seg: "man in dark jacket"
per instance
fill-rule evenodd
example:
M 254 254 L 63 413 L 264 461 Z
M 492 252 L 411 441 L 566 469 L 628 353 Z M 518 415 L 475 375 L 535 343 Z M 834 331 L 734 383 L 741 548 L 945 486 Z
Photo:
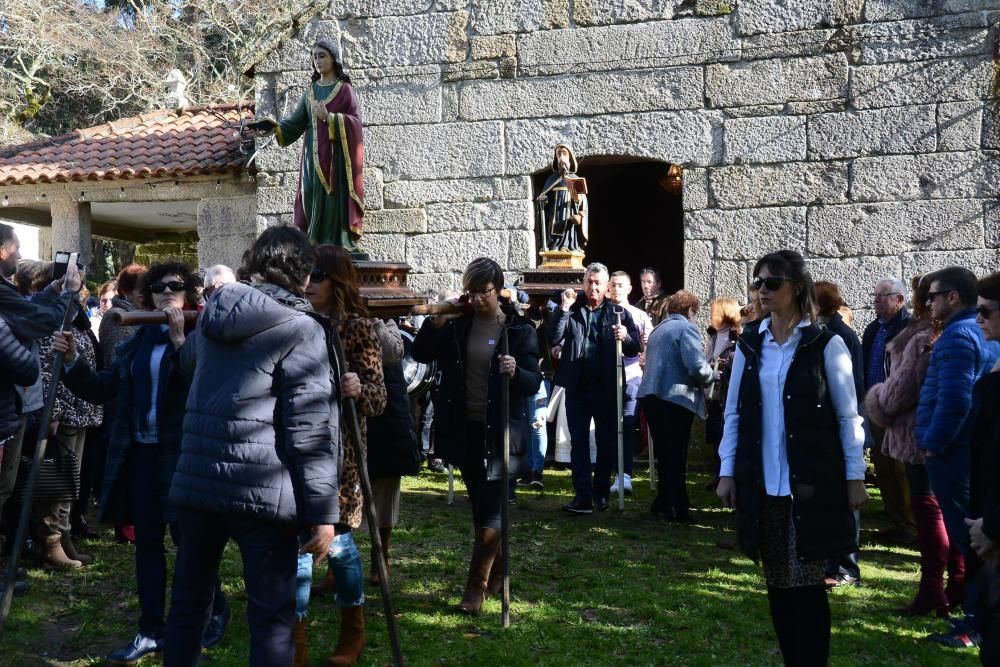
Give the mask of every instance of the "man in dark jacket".
M 309 527 L 313 536 L 300 550 L 326 557 L 339 515 L 338 477 L 339 417 L 331 386 L 327 339 L 324 330 L 301 295 L 316 254 L 303 233 L 291 227 L 271 227 L 258 238 L 247 257 L 244 273 L 256 282 L 228 284 L 218 289 L 200 316 L 199 325 L 179 351 L 181 368 L 192 375 L 184 422 L 182 444 L 168 499 L 175 507 L 180 535 L 167 633 L 165 665 L 187 667 L 197 663 L 213 596 L 213 583 L 228 538 L 238 543 L 243 560 L 251 638 L 250 665 L 292 665 L 298 535 Z
M 0 316 L 0 465 L 4 460 L 5 452 L 9 458 L 8 464 L 16 475 L 20 446 L 21 428 L 21 418 L 18 412 L 19 400 L 16 393 L 16 386 L 30 386 L 38 380 L 40 371 L 38 360 L 35 354 L 15 337 L 4 319 Z M 26 590 L 27 584 L 22 571 L 19 567 L 19 579 L 15 586 L 15 595 Z M 5 582 L 0 580 L 0 594 L 4 591 Z M 6 571 L 5 565 L 2 571 Z
M 587 268 L 584 278 L 584 297 L 581 301 L 573 289 L 563 292 L 561 306 L 553 313 L 549 331 L 550 343 L 562 346 L 560 361 L 553 383 L 566 389 L 565 406 L 571 441 L 571 464 L 575 498 L 562 509 L 569 514 L 590 514 L 595 504 L 598 510 L 608 510 L 611 473 L 616 456 L 617 414 L 616 388 L 617 380 L 616 341 L 622 341 L 623 356 L 637 356 L 640 350 L 638 330 L 626 309 L 616 314 L 614 304 L 606 298 L 609 275 L 606 266 L 593 262 Z M 596 426 L 597 459 L 591 476 L 589 433 L 592 418 Z M 616 324 L 620 315 L 621 325 Z
M 888 343 L 909 323 L 911 316 L 905 306 L 907 291 L 905 286 L 898 278 L 886 277 L 877 282 L 872 296 L 876 319 L 865 328 L 862 339 L 865 392 L 875 385 L 884 382 L 890 370 L 886 366 L 886 351 Z M 887 532 L 889 537 L 897 537 L 905 542 L 913 541 L 916 529 L 915 521 L 910 505 L 908 483 L 904 464 L 882 453 L 881 448 L 884 431 L 879 427 L 870 425 L 872 439 L 870 452 L 875 471 L 877 484 L 882 496 L 884 509 L 891 525 Z M 858 395 L 863 403 L 865 393 Z
M 52 282 L 47 288 L 27 299 L 20 295 L 11 280 L 21 256 L 19 252 L 20 242 L 11 226 L 0 222 L 0 314 L 8 326 L 11 335 L 30 348 L 36 367 L 38 362 L 34 341 L 50 335 L 61 326 L 72 293 L 81 287 L 81 277 L 75 263 L 68 265 L 65 277 Z M 15 485 L 22 443 L 24 414 L 42 407 L 42 393 L 41 378 L 37 375 L 33 381 L 23 384 L 14 379 L 9 392 L 0 390 L 0 422 L 13 417 L 21 421 L 14 427 L 14 437 L 9 438 L 4 448 L 6 455 L 0 463 L 0 514 Z M 4 380 L 14 377 L 6 374 Z M 5 436 L 0 432 L 0 440 Z
M 992 367 L 1000 354 L 997 342 L 986 342 L 980 328 L 976 325 L 977 280 L 973 272 L 961 267 L 948 267 L 932 274 L 928 302 L 933 318 L 945 323 L 941 334 L 932 349 L 928 371 L 920 392 L 915 427 L 918 447 L 925 452 L 927 476 L 941 509 L 949 539 L 961 548 L 966 559 L 966 582 L 974 582 L 978 562 L 969 542 L 969 531 L 964 519 L 970 518 L 970 494 L 973 388 L 978 379 Z M 964 646 L 978 642 L 974 632 L 974 611 L 977 600 L 976 586 L 968 583 L 964 607 L 968 618 L 956 623 L 950 632 L 930 636 L 936 641 L 953 646 Z

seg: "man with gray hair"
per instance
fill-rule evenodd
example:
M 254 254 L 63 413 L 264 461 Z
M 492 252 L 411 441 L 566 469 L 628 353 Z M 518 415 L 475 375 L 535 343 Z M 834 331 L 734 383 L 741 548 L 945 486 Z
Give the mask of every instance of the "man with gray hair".
M 876 318 L 865 329 L 862 340 L 866 391 L 876 384 L 885 381 L 888 370 L 886 366 L 886 346 L 906 325 L 911 317 L 906 307 L 907 290 L 901 280 L 891 275 L 878 281 L 871 296 Z M 882 453 L 881 448 L 884 430 L 871 423 L 873 441 L 871 455 L 885 510 L 891 524 L 887 536 L 906 542 L 914 540 L 916 528 L 909 498 L 909 488 L 904 464 Z
M 565 408 L 571 443 L 571 465 L 575 499 L 562 509 L 569 514 L 591 514 L 595 506 L 599 511 L 608 510 L 611 472 L 616 455 L 617 421 L 615 392 L 617 387 L 616 341 L 621 341 L 624 357 L 638 356 L 640 336 L 630 313 L 606 299 L 610 273 L 605 265 L 596 262 L 587 266 L 583 281 L 582 298 L 574 288 L 562 292 L 560 307 L 553 313 L 548 332 L 551 345 L 562 345 L 560 361 L 553 383 L 566 389 Z M 590 425 L 592 418 L 596 426 L 597 460 L 592 470 L 590 455 Z
M 203 299 L 207 300 L 215 290 L 225 284 L 233 283 L 237 281 L 236 276 L 232 269 L 227 266 L 220 264 L 215 264 L 204 271 L 204 287 L 202 293 Z

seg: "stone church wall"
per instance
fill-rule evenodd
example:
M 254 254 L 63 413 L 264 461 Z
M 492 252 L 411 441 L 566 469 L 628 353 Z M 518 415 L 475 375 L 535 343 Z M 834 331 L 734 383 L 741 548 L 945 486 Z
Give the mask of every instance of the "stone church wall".
M 291 112 L 309 75 L 308 48 L 317 34 L 338 41 L 362 104 L 365 123 L 366 248 L 374 259 L 409 262 L 415 289 L 454 287 L 464 263 L 480 253 L 495 257 L 512 275 L 536 263 L 529 175 L 548 166 L 553 144 L 568 140 L 579 156 L 608 155 L 652 158 L 684 166 L 684 256 L 686 285 L 703 297 L 732 294 L 744 297 L 753 260 L 768 250 L 787 247 L 806 253 L 816 277 L 838 281 L 864 322 L 873 281 L 886 273 L 904 277 L 952 262 L 981 272 L 1000 269 L 1000 160 L 1000 104 L 996 98 L 997 0 L 336 0 L 295 38 L 267 55 L 256 68 L 258 113 Z M 257 209 L 261 225 L 290 220 L 299 150 L 268 148 L 261 152 Z

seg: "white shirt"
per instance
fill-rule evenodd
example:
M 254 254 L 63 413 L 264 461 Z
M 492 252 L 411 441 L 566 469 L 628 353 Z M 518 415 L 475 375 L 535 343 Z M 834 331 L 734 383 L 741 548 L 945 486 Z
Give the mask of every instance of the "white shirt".
M 136 440 L 141 443 L 157 443 L 159 439 L 157 417 L 157 408 L 159 377 L 162 360 L 167 348 L 167 344 L 159 344 L 152 347 L 150 358 L 150 376 L 151 386 L 150 407 L 147 417 L 148 430 L 136 433 Z M 167 330 L 167 325 L 161 325 L 161 329 Z
M 788 371 L 802 335 L 802 329 L 810 324 L 807 320 L 800 322 L 783 345 L 779 345 L 770 332 L 770 317 L 761 322 L 762 346 L 759 373 L 762 408 L 761 450 L 766 494 L 773 496 L 791 496 L 782 395 Z M 864 435 L 863 422 L 857 411 L 857 402 L 851 357 L 846 345 L 839 336 L 833 336 L 824 351 L 824 366 L 830 398 L 839 423 L 839 434 L 844 453 L 847 480 L 864 480 L 866 467 L 863 456 Z M 724 433 L 719 449 L 721 463 L 720 476 L 733 476 L 739 428 L 738 402 L 745 361 L 742 351 L 737 347 L 732 364 L 732 372 L 724 418 Z
M 630 304 L 620 304 L 631 316 L 639 334 L 639 340 L 640 344 L 645 334 L 652 331 L 653 325 L 650 317 L 642 310 Z M 623 362 L 626 381 L 642 376 L 642 368 L 639 362 L 639 355 L 632 357 L 623 357 Z

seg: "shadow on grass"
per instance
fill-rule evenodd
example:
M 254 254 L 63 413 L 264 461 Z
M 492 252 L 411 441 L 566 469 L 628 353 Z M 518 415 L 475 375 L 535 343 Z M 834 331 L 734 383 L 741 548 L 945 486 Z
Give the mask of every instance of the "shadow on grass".
M 546 473 L 544 494 L 519 489 L 517 506 L 512 509 L 512 627 L 501 628 L 499 599 L 488 599 L 480 616 L 471 618 L 454 612 L 465 583 L 473 533 L 463 485 L 456 479 L 454 506 L 445 505 L 446 475 L 426 474 L 404 480 L 400 524 L 392 534 L 392 587 L 404 651 L 410 665 L 775 665 L 781 664 L 770 622 L 761 569 L 737 551 L 718 548 L 718 541 L 734 539 L 731 516 L 704 487 L 709 476 L 695 473 L 688 484 L 697 522 L 692 526 L 669 525 L 647 514 L 653 495 L 640 471 L 624 514 L 613 511 L 582 517 L 566 517 L 558 509 L 572 493 L 568 471 Z M 132 638 L 138 614 L 131 547 L 101 541 L 87 546 L 99 561 L 86 569 L 69 574 L 31 570 L 32 594 L 16 601 L 0 664 L 78 666 L 97 664 L 107 652 Z M 919 568 L 914 550 L 877 543 L 877 529 L 885 524 L 876 506 L 864 511 L 863 587 L 830 593 L 834 619 L 832 665 L 976 665 L 974 654 L 935 647 L 921 639 L 925 633 L 942 628 L 932 619 L 899 618 L 890 611 L 913 595 Z M 237 548 L 227 547 L 221 574 L 235 613 L 225 641 L 209 653 L 206 666 L 247 665 L 246 599 Z M 330 595 L 312 600 L 308 624 L 313 664 L 322 664 L 338 638 L 339 614 Z M 361 665 L 387 665 L 391 660 L 380 593 L 369 588 L 366 610 L 369 643 Z M 368 534 L 359 531 L 356 537 L 365 562 L 369 553 Z M 318 566 L 317 581 L 326 572 Z

